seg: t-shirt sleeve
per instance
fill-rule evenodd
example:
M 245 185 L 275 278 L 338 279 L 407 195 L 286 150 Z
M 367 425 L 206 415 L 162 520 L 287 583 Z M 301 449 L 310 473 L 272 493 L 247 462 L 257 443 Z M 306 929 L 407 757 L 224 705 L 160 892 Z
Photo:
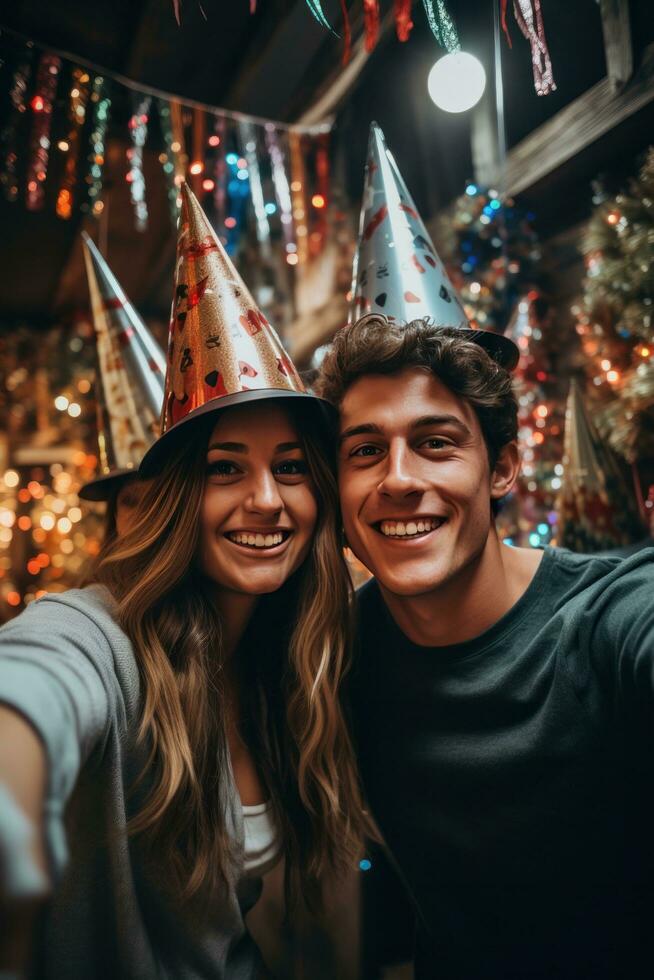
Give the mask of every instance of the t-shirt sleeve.
M 620 563 L 607 578 L 604 591 L 598 600 L 597 616 L 592 642 L 596 658 L 598 654 L 611 671 L 611 679 L 623 708 L 646 712 L 654 723 L 654 549 L 647 549 Z
M 64 603 L 42 600 L 31 605 L 19 616 L 0 629 L 0 702 L 15 709 L 32 725 L 41 739 L 45 748 L 48 776 L 44 816 L 53 874 L 57 875 L 66 862 L 67 850 L 63 826 L 63 814 L 81 767 L 97 752 L 101 752 L 114 713 L 118 690 L 109 641 L 97 624 L 80 610 Z

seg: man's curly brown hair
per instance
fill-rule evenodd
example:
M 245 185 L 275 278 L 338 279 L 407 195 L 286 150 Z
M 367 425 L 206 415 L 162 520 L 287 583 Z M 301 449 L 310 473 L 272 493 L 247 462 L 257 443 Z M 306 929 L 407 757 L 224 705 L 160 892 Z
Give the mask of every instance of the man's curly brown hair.
M 379 314 L 367 314 L 353 324 L 338 331 L 331 346 L 322 363 L 315 385 L 316 393 L 339 407 L 350 385 L 362 376 L 372 374 L 394 374 L 411 367 L 422 368 L 432 373 L 453 393 L 469 402 L 476 414 L 487 449 L 491 471 L 495 466 L 502 447 L 517 438 L 517 402 L 509 373 L 502 367 L 478 344 L 467 338 L 466 331 L 458 328 L 437 326 L 427 318 L 400 323 Z

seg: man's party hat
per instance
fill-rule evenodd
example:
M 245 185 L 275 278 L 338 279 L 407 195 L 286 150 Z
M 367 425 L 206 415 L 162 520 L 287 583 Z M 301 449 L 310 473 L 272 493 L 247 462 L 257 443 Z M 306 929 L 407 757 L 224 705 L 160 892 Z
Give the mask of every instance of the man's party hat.
M 359 239 L 354 261 L 350 313 L 350 323 L 367 313 L 380 313 L 403 323 L 426 316 L 437 325 L 464 329 L 470 334 L 469 338 L 485 348 L 493 358 L 510 371 L 517 364 L 519 353 L 515 343 L 499 334 L 471 328 L 460 300 L 446 272 L 391 153 L 387 148 L 382 129 L 373 121 L 370 131 L 359 231 Z

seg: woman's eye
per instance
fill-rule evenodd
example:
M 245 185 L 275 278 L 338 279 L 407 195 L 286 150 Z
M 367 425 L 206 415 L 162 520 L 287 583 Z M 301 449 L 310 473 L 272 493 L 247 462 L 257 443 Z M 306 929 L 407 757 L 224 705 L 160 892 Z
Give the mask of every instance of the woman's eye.
M 238 471 L 238 470 L 234 463 L 226 460 L 219 460 L 208 463 L 206 471 L 208 476 L 228 476 L 235 475 Z
M 305 475 L 308 471 L 307 463 L 303 460 L 293 459 L 284 461 L 276 465 L 274 469 L 274 475 L 287 476 Z
M 365 445 L 357 448 L 351 453 L 352 456 L 363 457 L 370 457 L 379 454 L 381 450 L 377 446 L 371 445 Z

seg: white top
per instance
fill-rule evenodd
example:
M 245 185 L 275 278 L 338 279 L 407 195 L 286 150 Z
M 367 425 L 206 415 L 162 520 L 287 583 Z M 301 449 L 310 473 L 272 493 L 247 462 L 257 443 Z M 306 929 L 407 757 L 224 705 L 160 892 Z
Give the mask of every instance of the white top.
M 280 858 L 282 849 L 280 836 L 272 815 L 272 806 L 270 801 L 259 804 L 242 806 L 244 822 L 244 872 L 247 876 L 264 874 L 272 868 Z

